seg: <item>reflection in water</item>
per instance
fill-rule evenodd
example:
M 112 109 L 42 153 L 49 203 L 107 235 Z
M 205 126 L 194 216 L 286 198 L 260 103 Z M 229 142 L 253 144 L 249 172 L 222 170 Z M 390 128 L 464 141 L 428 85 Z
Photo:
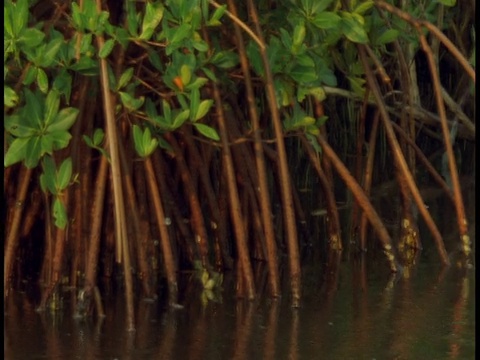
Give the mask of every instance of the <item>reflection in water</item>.
M 136 306 L 136 332 L 126 332 L 125 305 L 122 296 L 110 296 L 105 299 L 106 318 L 102 323 L 91 319 L 75 321 L 67 305 L 62 313 L 49 313 L 39 314 L 34 311 L 35 305 L 25 294 L 17 293 L 10 297 L 9 312 L 5 318 L 5 359 L 17 360 L 41 358 L 56 359 L 286 359 L 466 359 L 474 357 L 474 271 L 455 267 L 443 270 L 432 264 L 421 264 L 403 275 L 391 278 L 383 272 L 373 271 L 371 267 L 383 268 L 364 255 L 350 263 L 332 255 L 324 266 L 324 279 L 307 278 L 318 271 L 309 272 L 309 267 L 318 267 L 318 264 L 307 264 L 304 268 L 307 286 L 319 285 L 303 289 L 304 299 L 300 309 L 291 309 L 286 299 L 273 300 L 261 294 L 254 303 L 226 296 L 233 293 L 233 287 L 225 290 L 222 303 L 209 302 L 205 306 L 200 299 L 200 288 L 188 289 L 189 299 L 185 298 L 183 309 L 171 309 L 161 302 L 149 303 L 139 300 Z M 64 301 L 68 304 L 70 293 L 64 293 Z
M 169 308 L 163 300 L 152 303 L 137 298 L 136 309 L 136 332 L 126 332 L 124 292 L 103 286 L 105 317 L 102 322 L 95 317 L 80 321 L 73 318 L 74 292 L 63 292 L 63 311 L 55 313 L 47 312 L 39 314 L 34 310 L 39 301 L 34 293 L 16 292 L 7 298 L 9 303 L 4 323 L 4 358 L 10 360 L 53 359 L 133 359 L 267 359 L 326 359 L 331 360 L 366 359 L 473 359 L 475 350 L 475 285 L 474 270 L 457 263 L 453 258 L 451 268 L 441 268 L 436 250 L 425 248 L 404 270 L 402 274 L 391 276 L 387 274 L 383 255 L 373 251 L 353 257 L 335 252 L 329 253 L 323 258 L 316 253 L 305 259 L 302 269 L 303 296 L 300 309 L 292 309 L 287 295 L 275 300 L 268 298 L 266 268 L 263 264 L 255 267 L 255 284 L 259 294 L 254 302 L 235 299 L 236 280 L 232 274 L 225 274 L 222 297 L 218 302 L 201 300 L 201 287 L 186 274 L 180 297 L 183 309 Z M 448 233 L 454 221 L 445 218 L 441 232 Z M 288 294 L 288 276 L 282 276 L 283 294 Z M 472 241 L 476 224 L 471 217 Z M 427 236 L 422 241 L 426 246 L 431 242 Z M 466 196 L 467 203 L 475 198 Z M 449 249 L 456 248 L 451 244 L 446 244 Z
M 264 340 L 264 360 L 275 360 L 275 342 L 277 338 L 278 325 L 279 309 L 280 299 L 275 300 L 270 302 L 269 307 L 267 318 L 268 318 L 266 325 L 265 335 Z
M 236 313 L 235 328 L 233 344 L 233 354 L 231 358 L 235 360 L 247 360 L 251 358 L 248 356 L 249 350 L 249 344 L 251 336 L 254 310 L 254 303 L 241 301 L 236 304 Z

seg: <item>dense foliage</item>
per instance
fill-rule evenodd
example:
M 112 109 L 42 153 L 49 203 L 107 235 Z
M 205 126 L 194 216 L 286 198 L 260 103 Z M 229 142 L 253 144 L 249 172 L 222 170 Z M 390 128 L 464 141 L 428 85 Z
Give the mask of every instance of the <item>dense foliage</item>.
M 455 203 L 463 252 L 469 256 L 470 248 L 456 164 L 461 158 L 468 169 L 475 134 L 473 93 L 475 49 L 474 2 L 447 0 L 415 2 L 338 0 L 229 1 L 221 5 L 212 0 L 100 1 L 91 0 L 63 1 L 7 0 L 4 5 L 4 64 L 5 194 L 8 202 L 7 219 L 5 289 L 8 293 L 15 255 L 32 240 L 38 269 L 45 288 L 40 308 L 44 308 L 62 281 L 83 288 L 82 296 L 95 294 L 98 273 L 111 276 L 114 262 L 123 263 L 127 298 L 133 297 L 131 268 L 142 284 L 144 296 L 154 297 L 157 275 L 166 276 L 172 304 L 176 301 L 176 270 L 195 267 L 210 299 L 216 298 L 211 291 L 221 286 L 221 272 L 238 258 L 239 296 L 255 297 L 250 267 L 253 258 L 268 261 L 272 296 L 278 296 L 278 252 L 287 251 L 295 307 L 300 297 L 299 244 L 308 237 L 308 223 L 317 220 L 304 214 L 297 190 L 311 167 L 317 175 L 328 214 L 327 249 L 343 249 L 335 200 L 333 168 L 354 194 L 356 208 L 363 210 L 359 249 L 367 249 L 365 230 L 369 219 L 393 272 L 401 267 L 396 248 L 369 200 L 373 162 L 387 172 L 378 172 L 376 183 L 395 175 L 402 201 L 402 238 L 398 241 L 399 249 L 421 248 L 413 207 L 415 203 L 429 227 L 443 260 L 447 262 L 441 237 L 415 189 L 417 160 L 445 190 Z M 444 160 L 431 164 L 424 156 L 439 147 Z M 352 151 L 357 158 L 352 177 L 343 163 Z M 20 242 L 41 230 L 42 236 Z M 306 228 L 304 236 L 298 241 L 296 233 Z M 375 161 L 375 138 L 380 140 Z

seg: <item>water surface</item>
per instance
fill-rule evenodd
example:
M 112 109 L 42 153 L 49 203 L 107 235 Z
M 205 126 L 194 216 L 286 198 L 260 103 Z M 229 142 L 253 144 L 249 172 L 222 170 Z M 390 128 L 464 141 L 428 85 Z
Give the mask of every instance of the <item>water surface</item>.
M 4 356 L 9 360 L 51 359 L 55 360 L 84 359 L 246 359 L 326 359 L 330 360 L 417 359 L 475 359 L 475 264 L 467 265 L 457 259 L 458 238 L 455 234 L 455 219 L 451 204 L 444 200 L 434 199 L 428 203 L 437 218 L 442 234 L 454 234 L 446 237 L 446 246 L 452 257 L 452 266 L 448 268 L 441 266 L 437 252 L 426 231 L 422 229 L 424 249 L 415 260 L 402 274 L 391 275 L 383 255 L 375 250 L 361 256 L 344 251 L 342 255 L 307 252 L 302 265 L 302 299 L 300 309 L 291 309 L 288 288 L 287 266 L 281 267 L 283 298 L 273 300 L 268 297 L 266 287 L 267 277 L 265 264 L 255 264 L 255 281 L 258 294 L 256 302 L 235 299 L 235 273 L 226 273 L 221 296 L 213 301 L 202 302 L 202 287 L 192 274 L 183 274 L 180 279 L 180 309 L 170 308 L 162 298 L 152 303 L 136 298 L 136 332 L 126 332 L 125 304 L 123 290 L 103 286 L 102 293 L 106 315 L 102 321 L 94 317 L 83 320 L 73 319 L 73 290 L 67 290 L 62 293 L 64 307 L 61 311 L 37 313 L 38 291 L 33 284 L 25 284 L 23 292 L 17 290 L 9 297 L 4 322 Z M 474 197 L 466 197 L 472 237 L 475 242 Z

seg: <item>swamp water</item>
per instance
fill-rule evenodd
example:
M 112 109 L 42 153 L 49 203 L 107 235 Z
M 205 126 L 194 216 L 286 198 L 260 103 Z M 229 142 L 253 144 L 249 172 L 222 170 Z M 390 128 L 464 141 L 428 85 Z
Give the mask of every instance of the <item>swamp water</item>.
M 372 360 L 389 359 L 404 360 L 411 359 L 475 359 L 475 265 L 465 266 L 457 262 L 452 254 L 452 267 L 443 268 L 431 240 L 426 233 L 422 238 L 424 248 L 412 266 L 399 275 L 390 275 L 382 253 L 372 251 L 362 255 L 329 255 L 307 254 L 303 261 L 302 296 L 301 307 L 295 310 L 290 307 L 287 266 L 282 266 L 283 297 L 277 300 L 269 299 L 266 293 L 267 274 L 265 264 L 255 264 L 255 277 L 258 295 L 254 302 L 235 299 L 235 282 L 233 273 L 226 273 L 221 296 L 214 301 L 202 302 L 202 290 L 192 273 L 180 276 L 180 309 L 169 308 L 162 299 L 152 303 L 136 298 L 136 332 L 127 332 L 123 289 L 101 288 L 106 315 L 102 321 L 94 317 L 82 320 L 73 319 L 72 302 L 73 291 L 63 292 L 63 310 L 56 312 L 36 313 L 38 299 L 30 285 L 24 292 L 16 291 L 9 297 L 4 322 L 4 358 L 9 360 L 132 359 L 325 359 L 329 360 L 360 359 Z M 443 200 L 435 200 L 430 206 L 439 206 L 439 210 L 431 209 L 441 220 L 437 222 L 443 235 L 455 228 L 454 210 L 441 210 L 452 207 Z M 469 195 L 465 199 L 470 221 L 473 246 L 475 250 L 474 196 Z M 450 252 L 458 241 L 455 237 L 445 237 L 446 247 Z

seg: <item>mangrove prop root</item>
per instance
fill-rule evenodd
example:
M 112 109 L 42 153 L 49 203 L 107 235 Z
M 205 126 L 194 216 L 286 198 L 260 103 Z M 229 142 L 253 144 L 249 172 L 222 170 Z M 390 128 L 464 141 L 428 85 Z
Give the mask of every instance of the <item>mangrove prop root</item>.
M 377 234 L 383 246 L 383 249 L 389 263 L 391 272 L 397 272 L 401 268 L 393 251 L 392 241 L 383 223 L 372 205 L 360 186 L 356 181 L 328 143 L 327 143 L 320 134 L 317 138 L 324 153 L 330 160 L 333 166 L 337 171 L 347 186 L 352 192 L 352 193 L 359 205 L 365 213 Z
M 66 238 L 66 229 L 56 228 L 55 244 L 55 248 L 52 267 L 52 277 L 50 282 L 44 290 L 42 294 L 41 301 L 38 310 L 42 311 L 45 310 L 48 301 L 55 290 L 60 281 L 63 264 L 64 257 L 64 253 Z
M 191 264 L 200 256 L 194 242 L 194 237 L 190 229 L 185 223 L 179 205 L 179 198 L 173 187 L 168 185 L 167 181 L 171 176 L 169 169 L 166 165 L 163 155 L 160 151 L 155 151 L 152 155 L 152 161 L 155 173 L 160 175 L 157 178 L 160 188 L 160 192 L 165 205 L 165 213 L 168 207 L 169 207 L 178 230 L 180 234 L 179 239 L 179 243 L 184 249 L 190 263 Z
M 424 35 L 420 32 L 420 40 L 423 49 L 427 56 L 428 63 L 432 79 L 436 103 L 437 105 L 437 110 L 441 120 L 441 125 L 444 143 L 445 145 L 452 184 L 455 203 L 455 208 L 457 216 L 460 237 L 462 244 L 462 250 L 465 255 L 469 256 L 471 252 L 471 246 L 468 231 L 467 221 L 465 211 L 459 180 L 458 172 L 452 146 L 452 142 L 450 137 L 450 133 L 447 122 L 445 107 L 441 92 L 441 88 L 439 76 L 435 63 L 432 52 L 428 44 Z
M 32 173 L 32 169 L 26 168 L 22 166 L 19 178 L 21 179 L 17 192 L 17 196 L 15 200 L 15 205 L 13 209 L 13 214 L 11 224 L 7 234 L 4 259 L 4 299 L 8 294 L 12 273 L 14 258 L 19 239 L 20 225 L 21 223 L 23 210 Z
M 165 267 L 168 284 L 169 294 L 169 303 L 173 304 L 177 303 L 178 289 L 176 275 L 176 267 L 173 256 L 170 239 L 165 221 L 165 216 L 161 199 L 151 159 L 149 156 L 145 161 L 146 176 L 151 196 L 154 204 L 156 217 L 158 226 Z
M 407 164 L 394 133 L 393 128 L 391 124 L 391 120 L 387 111 L 377 83 L 369 64 L 363 47 L 359 45 L 358 48 L 360 57 L 362 60 L 364 67 L 368 84 L 377 102 L 377 104 L 388 141 L 393 153 L 394 159 L 397 163 L 398 168 L 403 172 L 409 189 L 412 194 L 417 206 L 432 234 L 442 261 L 445 265 L 449 265 L 450 263 L 447 253 L 445 249 L 442 237 L 425 204 L 421 196 L 417 186 L 408 168 Z
M 380 114 L 376 110 L 373 120 L 372 126 L 368 143 L 368 150 L 366 164 L 364 174 L 363 182 L 363 186 L 366 196 L 369 197 L 371 188 L 373 169 L 377 139 L 379 119 Z M 359 236 L 360 250 L 365 251 L 366 249 L 366 241 L 368 220 L 364 212 L 361 214 Z
M 208 257 L 208 243 L 207 241 L 208 237 L 205 225 L 203 214 L 197 192 L 196 192 L 191 172 L 184 157 L 183 152 L 175 137 L 172 133 L 166 133 L 165 138 L 170 144 L 172 146 L 175 156 L 176 163 L 178 167 L 186 195 L 190 204 L 192 226 L 195 236 L 195 242 L 198 247 L 198 251 L 200 255 L 203 266 L 207 267 L 209 266 Z
M 129 205 L 129 216 L 131 216 L 131 222 L 133 228 L 135 243 L 134 243 L 137 256 L 140 277 L 145 297 L 150 298 L 152 297 L 152 293 L 149 282 L 150 278 L 150 273 L 147 261 L 146 248 L 143 238 L 149 235 L 141 231 L 137 200 L 135 196 L 135 191 L 132 180 L 131 171 L 128 171 L 127 158 L 125 151 L 124 146 L 119 146 L 119 154 L 122 165 L 125 170 L 123 178 L 127 198 Z
M 265 81 L 267 97 L 275 134 L 277 150 L 279 158 L 278 160 L 282 201 L 289 254 L 289 260 L 290 278 L 292 298 L 292 307 L 298 307 L 301 296 L 301 275 L 299 249 L 297 234 L 294 208 L 293 204 L 290 179 L 285 144 L 283 134 L 283 128 L 278 109 L 273 78 L 265 46 L 260 46 L 260 52 L 265 73 Z M 247 0 L 250 15 L 256 30 L 256 34 L 263 44 L 265 43 L 256 8 L 256 4 L 251 0 Z
M 247 242 L 244 224 L 241 209 L 233 164 L 232 154 L 228 142 L 228 136 L 220 93 L 218 88 L 214 83 L 213 87 L 214 97 L 218 117 L 218 124 L 220 132 L 220 136 L 222 145 L 222 156 L 227 184 L 230 212 L 234 229 L 240 266 L 242 271 L 237 277 L 244 278 L 247 297 L 250 301 L 255 298 L 255 290 L 252 269 L 247 249 Z
M 245 80 L 248 108 L 253 131 L 255 156 L 258 178 L 258 188 L 262 221 L 264 228 L 266 251 L 269 273 L 269 284 L 272 297 L 276 297 L 280 295 L 280 291 L 278 271 L 277 250 L 273 225 L 270 199 L 268 185 L 268 181 L 265 160 L 262 143 L 261 141 L 259 119 L 252 82 L 250 74 L 250 67 L 246 53 L 242 33 L 238 24 L 234 23 L 234 27 L 242 70 Z M 228 5 L 233 15 L 237 16 L 235 4 L 233 0 L 228 0 Z
M 99 257 L 100 245 L 101 231 L 105 199 L 105 193 L 108 177 L 108 161 L 106 157 L 102 156 L 100 160 L 100 165 L 95 182 L 95 191 L 93 195 L 94 203 L 93 201 L 92 210 L 90 215 L 91 227 L 91 231 L 89 235 L 89 244 L 87 252 L 87 263 L 85 277 L 85 284 L 86 288 L 92 288 L 96 285 L 97 271 L 97 266 Z
M 118 263 L 123 261 L 125 282 L 125 293 L 127 305 L 127 331 L 134 331 L 134 315 L 133 292 L 132 276 L 130 266 L 130 255 L 128 249 L 124 200 L 123 196 L 121 166 L 119 159 L 118 148 L 118 142 L 114 110 L 115 108 L 115 102 L 110 93 L 107 64 L 106 59 L 99 58 L 101 84 L 103 99 L 103 106 L 106 122 L 106 128 L 111 164 L 112 183 L 113 187 L 114 201 L 116 244 L 116 253 Z M 97 34 L 96 38 L 97 48 L 100 52 L 106 43 L 102 34 Z M 97 13 L 100 14 L 102 10 L 101 0 L 96 0 Z
M 227 243 L 226 226 L 221 220 L 218 203 L 208 171 L 208 167 L 206 163 L 199 154 L 199 150 L 194 143 L 192 137 L 187 135 L 183 137 L 188 149 L 188 153 L 194 163 L 196 168 L 199 173 L 200 181 L 205 192 L 209 209 L 213 219 L 211 225 L 214 231 L 216 240 L 215 252 L 216 266 L 219 267 L 223 267 L 232 268 L 232 264 L 233 260 L 227 252 Z
M 230 149 L 227 127 L 227 122 L 225 116 L 222 99 L 217 85 L 213 82 L 213 92 L 220 138 L 222 149 L 222 162 L 228 196 L 228 201 L 230 213 L 236 241 L 236 246 L 238 254 L 238 266 L 241 270 L 238 274 L 238 279 L 245 279 L 244 287 L 246 291 L 246 295 L 249 300 L 253 300 L 256 296 L 252 268 L 248 252 L 248 247 L 244 220 L 242 213 L 237 184 L 235 176 L 235 171 L 231 148 Z M 207 43 L 210 43 L 208 33 L 204 29 L 203 34 Z

